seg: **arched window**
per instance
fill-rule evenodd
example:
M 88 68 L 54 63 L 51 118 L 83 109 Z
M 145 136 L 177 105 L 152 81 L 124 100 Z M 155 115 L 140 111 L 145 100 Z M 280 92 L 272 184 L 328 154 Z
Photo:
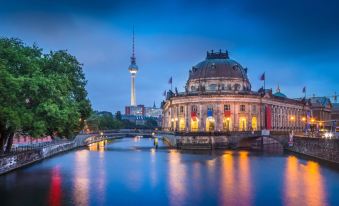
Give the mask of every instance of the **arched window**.
M 191 91 L 196 91 L 196 87 L 195 86 L 191 86 Z
M 235 84 L 234 85 L 234 90 L 236 91 L 240 91 L 241 87 L 241 85 L 237 83 Z
M 247 125 L 247 121 L 245 117 L 240 117 L 239 120 L 239 131 L 246 131 Z
M 251 120 L 252 126 L 252 130 L 255 130 L 253 131 L 257 130 L 257 118 L 256 117 L 252 117 L 252 122 Z

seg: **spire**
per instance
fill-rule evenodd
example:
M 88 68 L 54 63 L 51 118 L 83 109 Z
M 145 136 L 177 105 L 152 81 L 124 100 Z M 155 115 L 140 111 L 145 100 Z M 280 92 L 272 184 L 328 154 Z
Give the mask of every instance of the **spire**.
M 280 88 L 279 83 L 276 90 L 277 93 L 280 93 Z
M 156 108 L 156 105 L 154 100 L 153 108 Z
M 131 60 L 131 64 L 136 64 L 135 51 L 135 41 L 134 28 L 134 24 L 133 27 L 133 32 L 132 47 L 132 53 Z

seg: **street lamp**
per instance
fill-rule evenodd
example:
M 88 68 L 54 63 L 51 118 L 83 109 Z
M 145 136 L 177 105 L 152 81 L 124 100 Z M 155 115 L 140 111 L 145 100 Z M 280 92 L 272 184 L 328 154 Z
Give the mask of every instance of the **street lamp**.
M 295 116 L 290 116 L 290 120 L 292 123 L 291 127 L 292 129 L 292 133 L 293 135 L 294 124 L 295 120 Z

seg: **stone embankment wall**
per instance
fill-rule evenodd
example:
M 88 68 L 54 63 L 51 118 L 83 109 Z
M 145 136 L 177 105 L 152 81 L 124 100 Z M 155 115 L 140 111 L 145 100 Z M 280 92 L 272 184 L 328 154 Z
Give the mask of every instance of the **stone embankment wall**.
M 339 165 L 339 139 L 334 139 L 314 138 L 294 137 L 293 140 L 293 146 L 288 148 L 288 150 L 313 157 L 331 162 L 338 163 Z
M 276 135 L 269 137 L 278 142 L 286 149 L 294 152 L 334 163 L 339 164 L 339 139 L 310 138 L 304 137 L 294 137 L 293 140 L 294 145 L 290 148 L 288 144 L 289 140 L 289 136 L 283 135 Z M 183 149 L 218 149 L 235 148 L 239 147 L 239 143 L 247 139 L 251 141 L 256 139 L 251 138 L 247 138 L 242 136 L 220 136 L 216 137 L 202 136 L 194 136 L 196 137 L 188 136 L 164 135 L 162 136 L 169 145 L 173 147 L 177 147 Z
M 97 137 L 86 135 L 78 135 L 73 141 L 65 142 L 59 144 L 51 145 L 44 147 L 30 150 L 21 152 L 22 153 L 17 153 L 0 158 L 0 175 L 21 167 L 25 166 L 30 164 L 44 159 L 54 155 L 74 149 L 83 146 L 87 145 L 91 143 L 103 140 L 103 137 Z

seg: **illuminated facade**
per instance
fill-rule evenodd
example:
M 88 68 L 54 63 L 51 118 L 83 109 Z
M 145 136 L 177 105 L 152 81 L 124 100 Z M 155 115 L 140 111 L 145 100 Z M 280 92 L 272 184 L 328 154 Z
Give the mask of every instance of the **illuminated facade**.
M 166 100 L 163 105 L 163 129 L 167 130 L 196 132 L 201 131 L 248 131 L 266 129 L 278 131 L 302 131 L 309 120 L 309 106 L 307 101 L 287 98 L 280 90 L 278 86 L 276 93 L 272 93 L 271 89 L 255 91 L 251 91 L 251 84 L 247 76 L 247 68 L 243 68 L 239 63 L 229 58 L 228 52 L 207 52 L 207 58 L 195 66 L 189 71 L 189 77 L 185 88 L 185 92 L 178 93 L 168 92 Z

